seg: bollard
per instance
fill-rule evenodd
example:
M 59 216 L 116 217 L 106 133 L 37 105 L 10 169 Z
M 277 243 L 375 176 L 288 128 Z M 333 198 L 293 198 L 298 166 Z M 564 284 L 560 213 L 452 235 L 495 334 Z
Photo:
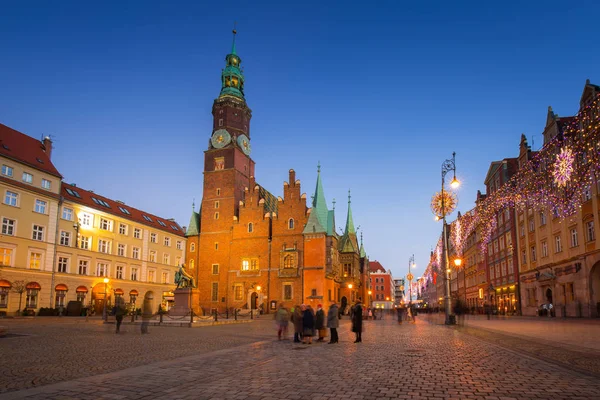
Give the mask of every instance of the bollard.
M 227 307 L 226 312 L 226 319 L 229 319 L 229 310 Z
M 218 320 L 218 310 L 216 309 L 215 308 L 214 317 L 215 322 L 219 321 Z
M 238 321 L 237 320 L 237 309 L 238 308 L 234 309 L 234 320 Z
M 159 314 L 159 324 L 162 324 L 163 322 L 163 314 L 161 311 Z
M 251 308 L 250 313 L 251 319 L 253 319 L 253 311 Z

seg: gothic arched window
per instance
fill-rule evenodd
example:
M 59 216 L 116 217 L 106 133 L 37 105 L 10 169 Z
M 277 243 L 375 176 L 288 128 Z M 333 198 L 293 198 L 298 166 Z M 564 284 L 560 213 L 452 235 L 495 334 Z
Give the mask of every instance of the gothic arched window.
M 294 219 L 292 218 L 290 218 L 288 222 L 288 229 L 294 229 Z

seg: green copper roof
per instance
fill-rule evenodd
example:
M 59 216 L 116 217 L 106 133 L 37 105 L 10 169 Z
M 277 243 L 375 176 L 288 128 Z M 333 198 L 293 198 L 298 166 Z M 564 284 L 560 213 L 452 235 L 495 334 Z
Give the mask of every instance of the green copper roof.
M 320 163 L 318 166 L 318 173 L 315 193 L 313 197 L 311 213 L 310 214 L 309 219 L 303 233 L 314 233 L 318 232 L 330 234 L 330 232 L 334 230 L 333 223 L 333 214 L 331 217 L 331 228 L 330 225 L 330 220 L 329 211 L 327 207 L 323 189 L 320 174 Z
M 195 211 L 195 205 L 193 204 L 192 214 L 190 220 L 187 230 L 185 234 L 186 237 L 199 235 L 200 231 L 199 226 L 200 228 L 200 214 L 196 212 Z
M 361 233 L 360 250 L 360 257 L 362 258 L 366 257 L 366 253 L 363 244 L 363 239 L 362 230 Z
M 355 229 L 352 216 L 351 205 L 351 201 L 350 190 L 348 193 L 348 209 L 346 225 L 343 235 L 339 243 L 339 247 L 340 251 L 345 252 L 358 252 L 358 246 Z
M 241 59 L 236 52 L 235 41 L 236 29 L 233 30 L 234 35 L 231 53 L 226 56 L 226 67 L 223 69 L 221 78 L 222 82 L 222 87 L 220 96 L 230 95 L 244 100 L 244 81 L 245 81 L 243 73 L 240 68 Z
M 278 202 L 277 197 L 272 194 L 259 184 L 259 198 L 265 200 L 264 206 L 265 210 L 269 212 L 273 212 L 277 213 L 278 209 Z

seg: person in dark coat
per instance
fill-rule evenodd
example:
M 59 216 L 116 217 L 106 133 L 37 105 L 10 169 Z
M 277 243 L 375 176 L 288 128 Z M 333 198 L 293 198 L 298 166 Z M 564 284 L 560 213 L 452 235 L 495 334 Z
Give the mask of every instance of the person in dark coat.
M 354 343 L 358 343 L 362 342 L 361 334 L 362 332 L 362 322 L 362 316 L 363 311 L 361 301 L 360 297 L 356 304 L 353 308 L 352 313 L 352 331 L 356 334 L 356 338 Z
M 329 344 L 338 343 L 339 338 L 338 337 L 337 329 L 339 326 L 339 309 L 336 303 L 332 303 L 328 311 L 327 318 L 327 327 L 330 328 L 330 339 Z
M 121 297 L 117 297 L 116 302 L 114 313 L 116 321 L 116 333 L 120 333 L 120 329 L 124 316 L 126 315 L 127 311 L 124 301 Z
M 312 307 L 309 305 L 304 308 L 302 317 L 303 335 L 303 343 L 308 344 L 312 344 L 312 336 L 314 336 L 315 322 L 315 316 Z
M 300 306 L 296 305 L 292 313 L 291 319 L 294 325 L 294 343 L 300 343 L 301 341 L 303 325 L 302 318 L 302 310 Z
M 318 340 L 316 340 L 320 342 L 324 341 L 325 335 L 326 337 L 325 321 L 325 314 L 322 308 L 322 304 L 318 304 L 317 309 L 317 311 L 315 315 L 315 328 L 318 332 Z

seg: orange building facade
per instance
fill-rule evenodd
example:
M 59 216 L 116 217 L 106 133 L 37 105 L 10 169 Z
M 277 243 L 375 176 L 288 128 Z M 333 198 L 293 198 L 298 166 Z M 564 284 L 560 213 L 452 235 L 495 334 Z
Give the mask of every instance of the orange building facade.
M 336 233 L 334 209 L 328 209 L 324 193 L 319 165 L 315 190 L 309 205 L 293 169 L 289 169 L 289 180 L 283 184 L 283 196 L 275 196 L 257 182 L 254 176 L 255 164 L 251 157 L 251 135 L 250 124 L 252 113 L 244 98 L 244 77 L 240 68 L 241 60 L 236 51 L 234 43 L 231 53 L 226 56 L 226 66 L 221 75 L 221 92 L 213 105 L 213 127 L 208 148 L 205 152 L 203 194 L 200 211 L 193 210 L 187 233 L 186 267 L 196 278 L 198 285 L 199 307 L 206 313 L 216 310 L 220 312 L 248 309 L 272 312 L 281 303 L 292 306 L 302 303 L 327 306 L 331 302 L 339 302 L 343 306 L 366 297 L 368 286 L 367 258 L 363 247 L 358 245 L 349 196 L 346 227 L 342 235 Z

